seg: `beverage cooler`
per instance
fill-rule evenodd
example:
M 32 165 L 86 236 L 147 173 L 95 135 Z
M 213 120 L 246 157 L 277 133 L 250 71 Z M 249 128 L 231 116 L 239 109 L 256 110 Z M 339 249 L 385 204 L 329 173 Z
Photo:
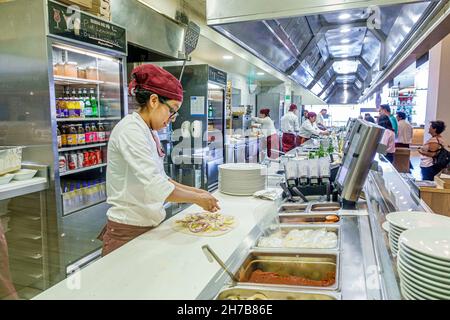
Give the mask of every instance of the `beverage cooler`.
M 7 234 L 8 243 L 17 248 L 20 239 L 24 237 L 39 244 L 39 253 L 24 251 L 35 246 L 27 243 L 21 250 L 9 253 L 15 286 L 43 290 L 99 256 L 102 243 L 96 239 L 106 221 L 107 210 L 105 180 L 106 175 L 107 149 L 110 132 L 127 111 L 125 67 L 127 51 L 126 30 L 119 26 L 53 1 L 37 1 L 20 0 L 0 4 L 3 19 L 0 23 L 0 29 L 11 35 L 0 50 L 8 63 L 0 64 L 2 77 L 9 85 L 0 88 L 3 110 L 0 114 L 5 130 L 3 145 L 24 145 L 24 160 L 49 165 L 51 180 L 45 203 L 40 202 L 32 203 L 30 199 L 23 199 L 23 206 L 46 206 L 46 221 L 24 222 Z M 28 270 L 34 276 L 22 281 L 22 270 Z M 17 201 L 9 210 L 17 209 L 22 201 Z M 35 265 L 44 266 L 44 270 L 33 269 Z M 27 19 L 18 18 L 25 14 Z M 46 12 L 44 16 L 38 12 Z M 21 24 L 14 24 L 20 20 Z

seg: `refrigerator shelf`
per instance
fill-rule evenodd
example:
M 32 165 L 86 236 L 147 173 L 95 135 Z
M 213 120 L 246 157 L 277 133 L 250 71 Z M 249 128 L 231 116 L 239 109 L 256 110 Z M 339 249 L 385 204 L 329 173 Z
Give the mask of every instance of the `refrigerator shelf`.
M 101 164 L 100 164 L 88 167 L 78 169 L 64 172 L 60 173 L 60 176 L 65 176 L 78 173 L 95 169 L 105 167 L 108 165 L 105 163 Z
M 63 148 L 58 149 L 59 152 L 73 151 L 76 150 L 89 149 L 94 148 L 103 147 L 107 145 L 106 141 L 105 143 L 90 144 L 79 146 Z
M 97 85 L 105 83 L 103 82 L 105 81 L 93 80 L 76 78 L 61 76 L 54 76 L 54 80 L 55 84 L 60 85 L 80 84 L 86 85 L 90 84 Z
M 95 118 L 57 118 L 56 121 L 59 122 L 80 122 L 87 121 L 85 122 L 102 121 L 117 121 L 121 120 L 121 117 L 97 117 Z
M 64 210 L 64 214 L 65 216 L 71 214 L 82 211 L 83 210 L 87 209 L 100 204 L 105 203 L 107 199 L 105 197 L 104 199 L 82 206 L 81 206 L 77 208 L 65 211 Z

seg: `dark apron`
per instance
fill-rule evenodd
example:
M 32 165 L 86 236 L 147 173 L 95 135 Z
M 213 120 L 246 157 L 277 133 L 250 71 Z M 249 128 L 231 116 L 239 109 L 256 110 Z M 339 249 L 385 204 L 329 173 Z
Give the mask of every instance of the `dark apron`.
M 267 137 L 267 154 L 269 158 L 275 159 L 279 157 L 279 153 L 275 151 L 274 152 L 271 150 L 279 150 L 279 138 L 277 134 L 273 134 Z
M 298 138 L 299 138 L 298 144 L 299 146 L 302 145 L 309 140 L 311 139 L 309 138 L 307 138 L 299 136 Z
M 291 133 L 283 133 L 282 140 L 282 144 L 283 152 L 286 153 L 290 151 L 296 147 L 296 135 Z
M 129 225 L 119 223 L 108 220 L 106 225 L 102 231 L 99 235 L 97 239 L 103 241 L 102 256 L 105 256 L 115 250 L 141 235 L 153 229 L 153 227 L 145 227 Z

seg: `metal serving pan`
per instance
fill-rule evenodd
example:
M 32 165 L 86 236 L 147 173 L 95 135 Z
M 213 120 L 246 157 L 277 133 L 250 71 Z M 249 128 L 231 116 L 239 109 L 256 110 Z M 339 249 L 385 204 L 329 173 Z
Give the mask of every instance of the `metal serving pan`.
M 282 214 L 297 213 L 304 213 L 308 211 L 309 205 L 307 204 L 287 203 L 281 205 L 278 211 L 278 213 Z
M 301 250 L 305 249 L 310 250 L 339 250 L 340 246 L 340 229 L 339 225 L 332 224 L 332 225 L 327 224 L 315 225 L 300 225 L 284 224 L 279 225 L 274 225 L 265 230 L 257 239 L 255 243 L 255 247 L 258 248 L 277 249 L 281 249 L 285 251 Z M 319 248 L 297 247 L 264 247 L 257 245 L 262 237 L 266 237 L 280 230 L 284 235 L 295 229 L 300 230 L 310 229 L 314 230 L 321 229 L 326 229 L 327 232 L 334 232 L 337 237 L 337 242 L 335 247 L 325 248 Z
M 340 300 L 341 298 L 340 294 L 333 292 L 327 292 L 323 290 L 288 290 L 273 288 L 266 288 L 255 286 L 247 286 L 239 285 L 234 287 L 227 287 L 221 290 L 216 297 L 215 300 L 287 300 Z
M 271 287 L 308 289 L 317 290 L 337 290 L 339 287 L 339 254 L 332 251 L 325 253 L 316 253 L 309 251 L 288 252 L 276 252 L 273 250 L 261 250 L 253 249 L 247 256 L 243 263 L 238 269 L 236 276 L 239 280 L 240 284 L 244 283 L 258 286 Z M 264 278 L 255 279 L 255 270 L 271 273 L 275 273 L 275 279 L 272 275 L 264 274 Z M 284 281 L 288 277 L 292 277 L 298 282 L 290 284 Z
M 325 212 L 330 213 L 334 212 L 334 213 L 338 212 L 341 208 L 340 204 L 335 202 L 327 202 L 325 203 L 316 203 L 312 204 L 310 208 L 310 212 L 314 213 L 315 212 Z
M 310 225 L 324 224 L 328 225 L 335 224 L 340 224 L 341 217 L 334 213 L 321 214 L 317 213 L 316 214 L 308 213 L 300 213 L 296 214 L 279 214 L 278 219 L 281 224 Z M 336 218 L 331 220 L 330 217 Z

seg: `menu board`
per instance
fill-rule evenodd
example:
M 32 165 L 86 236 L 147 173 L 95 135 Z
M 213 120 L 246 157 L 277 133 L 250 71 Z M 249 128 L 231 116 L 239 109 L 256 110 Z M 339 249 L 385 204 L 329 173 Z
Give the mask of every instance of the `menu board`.
M 209 80 L 225 86 L 227 83 L 227 73 L 224 72 L 220 70 L 216 69 L 212 67 L 209 67 Z
M 48 0 L 49 33 L 55 35 L 95 45 L 127 54 L 126 29 L 98 18 L 94 17 L 76 9 L 75 6 L 65 6 Z

